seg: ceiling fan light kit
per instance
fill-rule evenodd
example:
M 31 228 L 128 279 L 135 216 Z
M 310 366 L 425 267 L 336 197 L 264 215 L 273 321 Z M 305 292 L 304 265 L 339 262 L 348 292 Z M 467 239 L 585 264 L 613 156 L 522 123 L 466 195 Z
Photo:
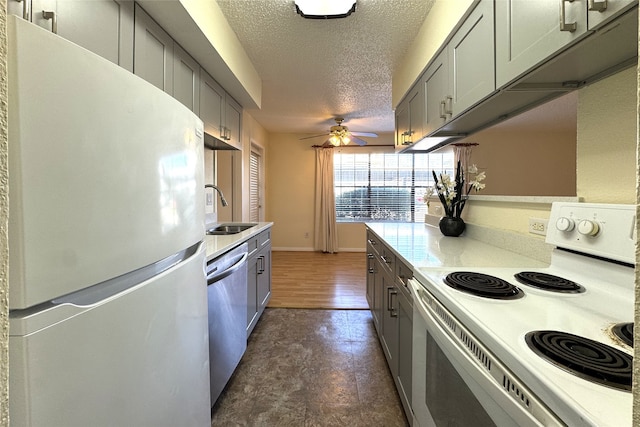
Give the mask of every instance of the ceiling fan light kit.
M 368 132 L 350 132 L 348 128 L 342 125 L 344 119 L 340 117 L 333 119 L 336 121 L 336 125 L 330 127 L 330 131 L 326 134 L 312 136 L 300 138 L 300 140 L 308 139 L 323 136 L 329 136 L 329 138 L 325 141 L 324 146 L 335 146 L 346 145 L 354 141 L 357 145 L 362 146 L 366 145 L 366 141 L 356 137 L 358 136 L 373 137 L 377 137 L 377 134 Z
M 296 12 L 304 18 L 309 19 L 330 19 L 345 18 L 347 17 L 356 10 L 356 0 L 295 0 Z

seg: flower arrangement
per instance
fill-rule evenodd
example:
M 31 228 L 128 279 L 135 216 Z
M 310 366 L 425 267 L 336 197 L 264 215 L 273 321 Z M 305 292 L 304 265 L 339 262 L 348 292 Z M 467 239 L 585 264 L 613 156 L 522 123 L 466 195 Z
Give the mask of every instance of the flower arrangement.
M 445 216 L 459 219 L 469 196 L 471 190 L 479 191 L 485 187 L 485 184 L 481 182 L 486 178 L 485 172 L 479 172 L 475 164 L 469 167 L 468 174 L 474 176 L 473 180 L 469 181 L 468 185 L 465 188 L 465 175 L 462 169 L 460 161 L 458 161 L 454 180 L 447 174 L 440 174 L 440 178 L 436 175 L 435 171 L 432 171 L 435 183 L 433 187 L 428 188 L 424 198 L 428 202 L 430 196 L 436 192 L 445 211 Z

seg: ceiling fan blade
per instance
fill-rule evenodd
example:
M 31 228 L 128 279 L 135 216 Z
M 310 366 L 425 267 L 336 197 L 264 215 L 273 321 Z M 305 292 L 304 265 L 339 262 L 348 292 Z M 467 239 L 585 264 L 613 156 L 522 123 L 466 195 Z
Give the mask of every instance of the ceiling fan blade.
M 352 132 L 350 131 L 351 134 L 355 136 L 373 137 L 377 137 L 379 136 L 375 133 L 363 132 Z
M 299 140 L 303 140 L 312 138 L 321 137 L 321 136 L 323 137 L 328 135 L 330 134 L 325 133 L 323 134 L 311 136 L 300 138 L 299 139 Z
M 361 139 L 354 137 L 352 132 L 350 139 L 351 141 L 360 146 L 363 146 L 367 144 L 367 142 Z

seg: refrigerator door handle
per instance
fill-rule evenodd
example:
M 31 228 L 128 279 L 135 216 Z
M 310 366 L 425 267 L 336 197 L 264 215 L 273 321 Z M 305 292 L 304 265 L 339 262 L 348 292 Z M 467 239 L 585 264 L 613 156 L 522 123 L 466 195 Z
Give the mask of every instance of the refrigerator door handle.
M 62 305 L 66 304 L 81 307 L 90 307 L 100 304 L 118 296 L 185 261 L 196 254 L 202 245 L 199 241 L 198 243 L 188 248 L 154 263 L 120 276 L 67 295 L 51 300 L 52 305 Z

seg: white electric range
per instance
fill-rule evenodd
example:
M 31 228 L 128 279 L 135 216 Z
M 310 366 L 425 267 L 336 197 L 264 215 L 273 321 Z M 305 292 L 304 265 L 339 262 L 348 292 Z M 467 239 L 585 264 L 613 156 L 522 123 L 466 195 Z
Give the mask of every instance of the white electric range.
M 546 242 L 555 245 L 550 266 L 542 268 L 493 267 L 418 269 L 412 282 L 414 293 L 414 372 L 413 407 L 419 426 L 473 423 L 473 425 L 504 425 L 632 426 L 632 404 L 631 384 L 633 319 L 636 205 L 601 205 L 577 203 L 555 203 L 552 209 Z M 447 408 L 451 399 L 461 399 L 461 410 Z M 445 379 L 437 380 L 442 372 L 451 372 Z M 522 280 L 515 276 L 527 271 Z M 557 287 L 560 291 L 547 289 Z

